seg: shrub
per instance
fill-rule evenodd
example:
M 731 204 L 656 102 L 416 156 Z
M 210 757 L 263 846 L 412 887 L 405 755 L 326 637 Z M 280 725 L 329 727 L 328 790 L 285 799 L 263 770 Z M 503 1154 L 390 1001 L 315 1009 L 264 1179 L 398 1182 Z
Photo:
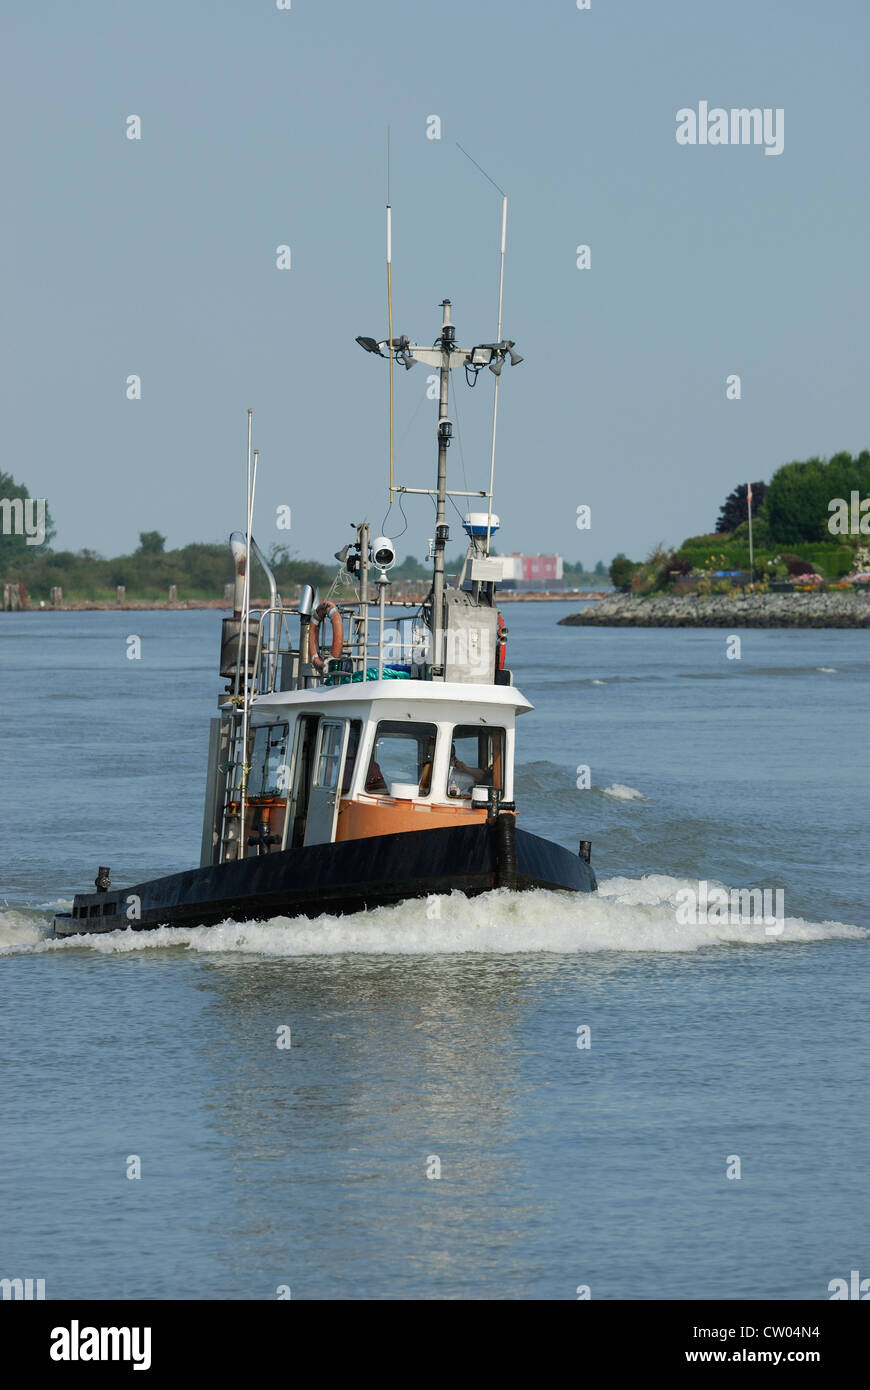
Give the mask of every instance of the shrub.
M 854 553 L 854 567 L 856 572 L 865 572 L 870 571 L 870 547 L 859 544 Z
M 786 567 L 788 574 L 793 577 L 805 575 L 814 574 L 815 570 L 813 565 L 799 556 L 792 554 L 783 554 L 781 558 Z
M 765 510 L 761 509 L 757 514 L 753 514 L 752 530 L 754 550 L 767 548 L 773 544 L 767 515 Z M 749 531 L 748 520 L 743 520 L 732 532 L 732 541 L 742 542 L 748 549 Z
M 621 552 L 614 557 L 609 569 L 610 580 L 614 587 L 624 592 L 628 591 L 635 573 L 641 568 L 639 563 L 630 560 Z

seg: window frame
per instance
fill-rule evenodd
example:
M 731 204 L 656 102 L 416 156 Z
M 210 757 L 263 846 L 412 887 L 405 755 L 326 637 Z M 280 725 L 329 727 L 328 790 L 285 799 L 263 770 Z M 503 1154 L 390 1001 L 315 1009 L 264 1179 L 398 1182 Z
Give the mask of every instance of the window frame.
M 329 715 L 322 718 L 319 725 L 313 761 L 311 789 L 334 791 L 338 792 L 346 731 L 349 737 L 348 725 L 349 721 L 346 717 Z M 328 781 L 321 780 L 321 769 L 330 762 L 335 765 Z M 330 740 L 330 745 L 325 747 L 325 733 L 337 733 L 337 744 Z
M 283 745 L 283 752 L 276 766 L 276 780 L 278 767 L 287 766 L 287 757 L 289 738 L 289 720 L 271 721 L 253 726 L 251 733 L 251 767 L 248 780 L 248 798 L 286 798 L 287 789 L 276 785 L 267 785 L 267 770 L 269 766 L 269 755 L 272 748 Z M 255 759 L 258 740 L 264 732 L 267 734 L 262 759 L 258 765 Z M 271 735 L 278 730 L 283 730 L 283 737 L 278 744 L 272 744 Z M 259 790 L 255 791 L 251 790 L 251 783 L 257 768 Z
M 429 720 L 409 720 L 379 718 L 373 722 L 373 735 L 368 742 L 368 758 L 359 760 L 361 766 L 365 764 L 360 791 L 367 796 L 391 798 L 391 786 L 394 781 L 416 782 L 417 788 L 414 798 L 431 802 L 433 798 L 434 775 L 437 769 L 440 728 L 438 724 Z M 378 763 L 377 753 L 379 739 L 393 735 L 398 739 L 403 737 L 409 742 L 414 741 L 414 731 L 420 731 L 420 738 L 416 740 L 419 748 L 423 738 L 436 740 L 432 758 L 428 760 L 430 771 L 427 789 L 421 790 L 421 783 L 428 761 L 423 762 L 416 779 L 388 778 L 381 770 L 386 790 L 369 790 L 366 785 L 372 763 Z M 381 732 L 384 725 L 390 726 L 386 733 Z
M 444 774 L 444 795 L 452 805 L 458 802 L 472 804 L 474 786 L 480 786 L 495 790 L 503 797 L 505 792 L 506 777 L 508 730 L 505 725 L 475 724 L 455 724 L 450 727 L 447 736 L 448 747 L 446 754 Z M 475 783 L 466 791 L 450 794 L 450 751 L 457 739 L 467 739 L 473 737 L 490 739 L 491 745 L 492 780 Z

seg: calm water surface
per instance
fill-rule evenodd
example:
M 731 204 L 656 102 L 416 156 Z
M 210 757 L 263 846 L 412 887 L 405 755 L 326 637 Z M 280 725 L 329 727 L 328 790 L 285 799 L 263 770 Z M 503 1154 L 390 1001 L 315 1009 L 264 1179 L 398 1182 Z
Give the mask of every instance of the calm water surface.
M 519 722 L 517 796 L 524 826 L 570 846 L 590 837 L 602 892 L 578 900 L 547 893 L 443 899 L 437 921 L 418 902 L 348 918 L 113 935 L 83 944 L 48 940 L 49 914 L 109 863 L 117 884 L 187 868 L 198 861 L 208 718 L 216 710 L 219 615 L 205 612 L 0 614 L 0 980 L 0 1185 L 0 1277 L 44 1277 L 48 1298 L 272 1298 L 283 1284 L 298 1298 L 573 1298 L 582 1283 L 598 1298 L 828 1298 L 827 1282 L 856 1268 L 870 1276 L 865 1163 L 870 1131 L 864 1038 L 870 914 L 866 716 L 869 662 L 866 632 L 743 631 L 741 661 L 726 659 L 726 632 L 560 629 L 561 604 L 506 605 L 514 680 L 537 708 Z M 787 923 L 778 938 L 751 924 L 677 924 L 676 893 L 701 878 L 736 888 L 783 888 Z M 126 659 L 126 636 L 142 637 L 142 660 Z M 140 1156 L 142 1179 L 126 1178 L 128 1155 Z M 730 1155 L 740 1157 L 740 1180 L 725 1177 Z M 590 767 L 591 789 L 576 789 L 579 767 Z M 591 1048 L 577 1049 L 580 1026 L 591 1028 Z M 275 1046 L 280 1027 L 291 1029 L 290 1049 Z

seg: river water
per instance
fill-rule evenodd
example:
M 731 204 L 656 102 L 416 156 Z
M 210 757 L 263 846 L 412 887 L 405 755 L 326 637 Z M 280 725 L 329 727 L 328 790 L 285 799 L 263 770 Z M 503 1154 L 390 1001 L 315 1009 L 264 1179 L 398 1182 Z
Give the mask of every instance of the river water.
M 593 1299 L 827 1298 L 830 1280 L 870 1268 L 864 1163 L 870 1137 L 864 1040 L 870 911 L 866 730 L 868 635 L 859 631 L 741 631 L 740 659 L 727 657 L 727 632 L 559 628 L 565 604 L 506 604 L 510 666 L 536 709 L 518 724 L 519 823 L 571 847 L 590 838 L 601 892 L 576 899 L 548 893 L 443 898 L 436 919 L 418 902 L 356 916 L 52 941 L 49 917 L 107 863 L 118 885 L 198 863 L 208 717 L 217 710 L 219 615 L 212 612 L 0 614 L 0 977 L 1 981 L 0 1277 L 44 1278 L 49 1298 L 276 1299 L 280 1288 L 301 1299 L 574 1299 L 587 1287 Z M 700 884 L 783 892 L 784 920 L 776 924 L 687 919 L 685 892 Z M 127 659 L 129 635 L 141 637 L 141 660 Z

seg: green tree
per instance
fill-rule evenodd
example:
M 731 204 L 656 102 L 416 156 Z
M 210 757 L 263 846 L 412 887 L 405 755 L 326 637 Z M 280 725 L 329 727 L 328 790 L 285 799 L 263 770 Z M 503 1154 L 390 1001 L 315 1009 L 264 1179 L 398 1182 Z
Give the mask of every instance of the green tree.
M 772 478 L 765 501 L 765 510 L 772 538 L 777 545 L 831 540 L 827 523 L 830 518 L 829 503 L 836 498 L 849 499 L 851 491 L 856 490 L 863 495 L 870 493 L 870 453 L 865 450 L 855 458 L 847 452 L 838 453 L 827 461 L 818 458 L 791 462 L 780 467 Z
M 31 499 L 27 486 L 15 482 L 11 474 L 0 470 L 0 572 L 5 576 L 11 567 L 15 568 L 46 552 L 56 531 L 45 499 Z M 42 520 L 42 540 L 39 539 L 40 516 Z M 44 512 L 38 507 L 42 501 Z
M 139 533 L 139 539 L 140 543 L 139 547 L 138 554 L 152 555 L 164 554 L 166 538 L 156 531 Z
M 615 588 L 627 591 L 634 575 L 641 567 L 640 563 L 629 560 L 621 551 L 612 560 L 609 570 L 609 574 L 611 582 Z
M 733 533 L 740 524 L 748 520 L 747 485 L 744 483 L 737 486 L 728 496 L 720 509 L 720 513 L 715 529 L 717 534 Z M 753 501 L 753 520 L 757 516 L 764 502 L 767 491 L 767 484 L 761 481 L 752 483 Z
M 427 577 L 428 570 L 414 555 L 406 555 L 405 559 L 391 571 L 391 577 L 399 579 L 415 579 Z

